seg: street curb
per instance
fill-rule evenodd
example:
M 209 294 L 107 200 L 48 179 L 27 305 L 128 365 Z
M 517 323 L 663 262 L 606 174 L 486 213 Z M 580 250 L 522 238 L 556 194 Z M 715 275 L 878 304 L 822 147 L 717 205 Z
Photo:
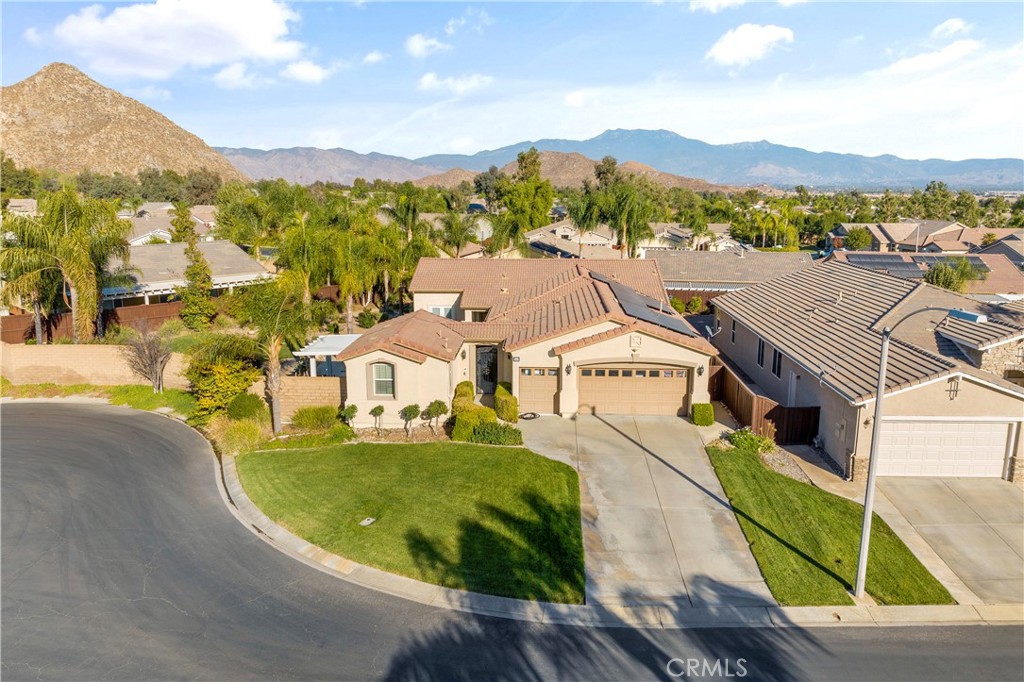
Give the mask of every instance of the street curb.
M 585 627 L 627 627 L 649 629 L 669 629 L 759 627 L 800 627 L 942 625 L 1008 625 L 1024 623 L 1024 604 L 924 606 L 823 606 L 801 607 L 771 606 L 724 606 L 684 607 L 672 601 L 651 601 L 640 604 L 599 604 L 575 605 L 528 601 L 445 588 L 362 565 L 313 545 L 276 524 L 248 498 L 239 480 L 234 457 L 222 456 L 219 463 L 218 485 L 230 510 L 250 531 L 282 552 L 310 566 L 348 582 L 393 596 L 423 604 L 483 616 L 497 617 L 527 622 Z

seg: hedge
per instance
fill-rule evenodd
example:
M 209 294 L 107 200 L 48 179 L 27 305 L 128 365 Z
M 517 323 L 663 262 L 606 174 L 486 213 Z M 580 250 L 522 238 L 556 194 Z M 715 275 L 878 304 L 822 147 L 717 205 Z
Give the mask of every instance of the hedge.
M 485 423 L 497 424 L 497 417 L 495 411 L 487 407 L 472 403 L 466 404 L 462 402 L 460 411 L 455 411 L 453 406 L 454 422 L 451 435 L 451 439 L 455 441 L 470 442 L 477 426 Z
M 709 403 L 694 403 L 692 410 L 692 420 L 695 425 L 700 426 L 711 426 L 714 422 L 714 413 L 713 406 Z
M 474 427 L 469 442 L 481 444 L 518 446 L 523 444 L 522 432 L 517 428 L 507 424 L 491 423 L 479 423 Z
M 511 384 L 507 382 L 500 382 L 494 394 L 494 409 L 498 418 L 506 422 L 515 423 L 518 421 L 519 406 L 517 398 L 511 393 Z

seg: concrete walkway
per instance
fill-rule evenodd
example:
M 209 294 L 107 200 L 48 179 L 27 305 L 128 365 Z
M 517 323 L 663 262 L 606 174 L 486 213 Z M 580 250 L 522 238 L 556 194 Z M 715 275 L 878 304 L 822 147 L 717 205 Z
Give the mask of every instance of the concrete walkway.
M 575 419 L 544 417 L 521 424 L 527 448 L 577 467 L 580 479 L 587 581 L 587 602 L 608 605 L 627 605 L 669 600 L 682 608 L 714 606 L 746 606 L 774 604 L 732 510 L 707 457 L 700 432 L 690 423 L 679 418 L 615 416 L 581 416 Z

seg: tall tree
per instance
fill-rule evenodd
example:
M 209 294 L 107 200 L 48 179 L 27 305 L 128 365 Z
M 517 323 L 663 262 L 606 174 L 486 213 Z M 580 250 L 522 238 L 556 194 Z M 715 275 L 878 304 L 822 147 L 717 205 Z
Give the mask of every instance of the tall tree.
M 610 155 L 606 155 L 599 162 L 595 164 L 594 175 L 600 188 L 606 189 L 612 185 L 619 177 L 618 163 L 615 157 Z
M 189 243 L 196 235 L 195 226 L 195 222 L 192 217 L 190 205 L 184 201 L 173 202 L 171 226 L 172 230 L 171 235 L 171 241 Z
M 186 284 L 176 290 L 176 297 L 184 303 L 179 316 L 187 328 L 194 330 L 207 329 L 216 314 L 216 305 L 212 299 L 212 272 L 198 245 L 197 237 L 193 231 L 185 248 L 187 265 L 184 273 Z
M 453 258 L 457 258 L 462 250 L 468 243 L 477 242 L 478 216 L 470 214 L 466 215 L 459 214 L 454 211 L 448 211 L 441 219 L 442 224 L 438 240 L 443 251 Z
M 568 216 L 576 228 L 578 235 L 578 253 L 582 258 L 582 239 L 585 234 L 595 229 L 600 222 L 602 205 L 601 201 L 602 195 L 591 186 L 589 182 L 585 181 L 582 193 L 573 196 L 567 201 Z
M 488 211 L 492 212 L 496 209 L 499 198 L 499 187 L 501 182 L 505 176 L 496 166 L 492 165 L 487 171 L 479 174 L 474 179 L 473 186 L 476 193 L 483 197 L 486 206 Z
M 43 345 L 43 319 L 51 314 L 61 298 L 63 281 L 57 269 L 51 266 L 53 260 L 49 257 L 47 237 L 40 222 L 33 217 L 8 215 L 4 219 L 3 226 L 6 233 L 3 246 L 5 250 L 13 248 L 12 257 L 0 256 L 4 276 L 7 281 L 0 294 L 5 305 L 24 305 L 27 300 L 31 306 L 33 317 L 35 342 Z
M 430 227 L 425 221 L 421 219 L 417 199 L 412 196 L 401 194 L 396 196 L 393 205 L 382 206 L 382 212 L 392 221 L 405 231 L 407 242 L 411 242 L 414 234 L 429 231 Z

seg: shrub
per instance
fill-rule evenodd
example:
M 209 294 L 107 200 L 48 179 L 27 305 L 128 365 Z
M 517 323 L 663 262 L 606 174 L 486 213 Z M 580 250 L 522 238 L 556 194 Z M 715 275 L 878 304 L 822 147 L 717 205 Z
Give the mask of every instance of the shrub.
M 292 416 L 291 423 L 294 428 L 304 431 L 313 432 L 321 432 L 326 431 L 332 427 L 337 423 L 337 409 L 331 406 L 311 406 L 298 409 Z
M 253 419 L 243 419 L 236 421 L 230 421 L 224 428 L 218 442 L 221 452 L 225 454 L 233 455 L 248 451 L 257 449 L 263 441 L 263 427 Z
M 377 405 L 372 408 L 369 413 L 374 419 L 374 427 L 379 437 L 381 434 L 381 429 L 382 425 L 381 418 L 384 412 L 384 407 L 381 405 Z
M 486 423 L 497 424 L 497 418 L 495 410 L 470 402 L 468 407 L 459 412 L 455 413 L 451 436 L 452 440 L 466 442 L 471 440 L 474 430 L 479 424 Z
M 407 436 L 411 436 L 411 424 L 415 419 L 421 415 L 421 410 L 419 404 L 411 404 L 402 408 L 398 413 L 405 423 L 405 428 Z
M 260 371 L 244 360 L 224 359 L 212 363 L 193 358 L 184 374 L 190 383 L 191 390 L 196 399 L 196 407 L 190 418 L 190 422 L 197 425 L 206 425 L 211 417 L 220 412 L 237 396 L 247 390 L 261 375 Z
M 521 431 L 517 428 L 507 424 L 489 423 L 478 423 L 474 428 L 471 434 L 469 441 L 473 443 L 496 445 L 523 445 L 523 440 Z
M 680 299 L 675 297 L 671 297 L 670 300 L 672 307 L 677 313 L 684 314 L 686 311 L 686 304 Z
M 494 409 L 498 418 L 506 422 L 515 423 L 518 421 L 518 417 L 519 407 L 517 398 L 511 393 L 511 384 L 505 382 L 501 382 L 496 389 L 494 396 Z
M 770 452 L 775 449 L 775 444 L 773 440 L 753 433 L 748 426 L 727 435 L 726 438 L 734 447 L 760 453 L 765 453 Z
M 428 406 L 421 416 L 427 421 L 433 434 L 436 435 L 438 422 L 444 415 L 448 414 L 449 410 L 447 403 L 442 400 L 434 400 Z
M 704 311 L 705 305 L 700 296 L 694 295 L 686 304 L 685 309 L 686 313 L 693 314 L 698 314 Z
M 257 395 L 246 392 L 238 395 L 227 405 L 226 412 L 227 416 L 232 420 L 236 420 L 250 419 L 262 422 L 269 420 L 269 411 L 265 401 Z
M 338 408 L 337 419 L 350 427 L 358 411 L 358 406 L 353 404 Z M 382 412 L 383 408 L 381 408 Z
M 709 403 L 695 403 L 692 408 L 692 420 L 695 425 L 700 426 L 711 426 L 714 422 L 714 411 L 713 406 Z
M 467 398 L 471 401 L 473 400 L 475 393 L 474 386 L 471 381 L 463 381 L 456 385 L 453 401 L 462 398 Z
M 363 309 L 357 316 L 357 323 L 361 328 L 368 329 L 376 325 L 380 319 L 380 313 L 370 309 Z

